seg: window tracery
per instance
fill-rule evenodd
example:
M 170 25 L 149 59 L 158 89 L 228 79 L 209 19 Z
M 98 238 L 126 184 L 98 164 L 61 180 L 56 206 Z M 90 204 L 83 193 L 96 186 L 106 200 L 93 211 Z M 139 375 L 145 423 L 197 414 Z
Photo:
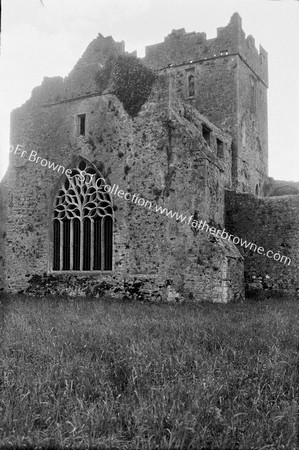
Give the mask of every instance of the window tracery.
M 103 271 L 112 270 L 113 213 L 111 197 L 104 189 L 106 184 L 104 179 L 98 171 L 87 161 L 82 159 L 74 168 L 68 170 L 54 200 L 54 208 L 52 224 L 53 228 L 53 271 Z

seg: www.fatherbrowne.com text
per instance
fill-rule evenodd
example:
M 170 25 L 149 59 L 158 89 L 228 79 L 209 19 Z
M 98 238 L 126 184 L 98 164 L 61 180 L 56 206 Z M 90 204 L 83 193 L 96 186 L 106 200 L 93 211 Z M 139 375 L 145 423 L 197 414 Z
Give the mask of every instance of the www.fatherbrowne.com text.
M 291 259 L 288 257 L 277 252 L 275 253 L 271 250 L 266 251 L 263 247 L 247 241 L 234 235 L 230 234 L 224 229 L 223 230 L 212 227 L 205 221 L 200 220 L 200 221 L 195 220 L 193 215 L 188 217 L 158 205 L 153 206 L 152 202 L 141 197 L 136 194 L 132 194 L 119 189 L 119 186 L 114 184 L 112 188 L 109 184 L 104 186 L 105 191 L 138 205 L 139 206 L 143 206 L 160 214 L 170 218 L 174 218 L 178 222 L 189 225 L 196 230 L 204 231 L 216 237 L 233 242 L 234 244 L 266 256 L 278 262 L 289 265 L 291 264 Z M 61 174 L 71 175 L 72 169 L 67 169 L 63 166 L 56 164 L 38 156 L 36 151 L 31 151 L 28 160 L 37 164 L 40 163 L 41 166 L 46 167 Z M 18 144 L 16 148 L 10 145 L 10 153 L 14 152 L 14 154 L 22 158 L 25 154 L 28 155 L 27 151 L 23 150 L 24 146 Z
M 230 234 L 224 229 L 216 229 L 215 227 L 211 227 L 206 221 L 199 221 L 195 220 L 193 215 L 187 216 L 178 213 L 161 206 L 155 205 L 150 201 L 138 196 L 137 194 L 132 194 L 119 189 L 119 186 L 114 184 L 113 186 L 107 185 L 104 186 L 104 190 L 109 193 L 117 196 L 133 203 L 139 206 L 143 206 L 160 214 L 170 218 L 174 218 L 178 222 L 189 225 L 196 230 L 204 231 L 216 237 L 233 242 L 235 245 L 239 245 L 244 248 L 256 252 L 261 255 L 264 255 L 278 262 L 289 265 L 291 264 L 291 259 L 288 257 L 277 252 L 275 253 L 271 250 L 266 251 L 263 246 L 258 247 L 255 243 L 249 242 L 232 234 Z

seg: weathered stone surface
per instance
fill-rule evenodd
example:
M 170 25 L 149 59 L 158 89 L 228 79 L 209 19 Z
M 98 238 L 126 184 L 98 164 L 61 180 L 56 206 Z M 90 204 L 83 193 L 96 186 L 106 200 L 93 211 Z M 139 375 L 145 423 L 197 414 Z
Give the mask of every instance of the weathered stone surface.
M 218 29 L 217 38 L 206 40 L 205 33 L 186 33 L 182 30 L 173 31 L 164 42 L 147 48 L 143 67 L 124 51 L 124 44 L 99 35 L 89 46 L 68 77 L 45 78 L 42 85 L 33 90 L 31 98 L 11 114 L 11 145 L 19 151 L 11 152 L 9 169 L 0 186 L 0 289 L 10 292 L 26 292 L 33 295 L 48 294 L 99 296 L 105 294 L 143 301 L 199 301 L 228 302 L 244 298 L 244 262 L 239 250 L 234 244 L 196 228 L 195 223 L 205 222 L 207 226 L 220 230 L 225 226 L 241 235 L 247 231 L 241 215 L 257 209 L 259 221 L 250 223 L 251 231 L 258 230 L 260 222 L 267 224 L 267 231 L 260 237 L 282 235 L 282 228 L 278 220 L 278 211 L 282 208 L 294 234 L 298 233 L 295 200 L 267 203 L 266 212 L 274 215 L 274 228 L 264 213 L 262 200 L 239 192 L 249 192 L 260 196 L 269 192 L 267 173 L 267 54 L 262 48 L 257 52 L 252 36 L 245 38 L 239 15 L 235 13 L 227 27 Z M 64 179 L 64 169 L 73 168 L 79 159 L 88 161 L 96 168 L 108 184 L 150 202 L 151 208 L 112 195 L 114 221 L 113 244 L 113 270 L 108 272 L 53 272 L 53 201 Z M 140 95 L 140 83 L 136 82 L 136 93 L 128 81 L 125 97 L 119 94 L 117 82 L 122 76 L 120 60 L 126 67 L 126 76 L 139 70 L 146 84 L 146 96 Z M 259 280 L 267 275 L 262 264 L 245 253 L 246 274 Z M 285 290 L 296 291 L 295 273 L 286 273 Z M 83 135 L 78 134 L 78 117 L 85 113 L 85 129 Z M 155 207 L 167 208 L 170 215 L 157 213 Z M 269 266 L 276 278 L 279 262 Z M 294 262 L 298 260 L 298 246 L 294 247 Z M 225 194 L 226 189 L 235 189 L 239 194 Z M 291 231 L 285 243 L 293 242 Z M 49 168 L 47 162 L 57 165 L 56 169 Z
M 267 106 L 267 95 L 268 77 L 267 54 L 261 46 L 258 54 L 252 36 L 245 37 L 240 16 L 236 12 L 227 27 L 218 28 L 217 38 L 206 40 L 205 33 L 186 33 L 184 29 L 176 30 L 166 37 L 164 42 L 146 47 L 146 55 L 144 60 L 150 67 L 161 68 L 167 73 L 172 73 L 173 77 L 172 87 L 179 91 L 182 97 L 194 106 L 212 122 L 231 134 L 232 138 L 231 156 L 232 160 L 232 184 L 235 190 L 242 192 L 262 193 L 264 184 L 267 178 L 268 168 Z M 187 74 L 194 73 L 194 96 L 188 97 Z
M 0 293 L 4 290 L 5 270 L 5 250 L 6 230 L 6 223 L 5 210 L 3 198 L 3 188 L 0 183 Z
M 254 195 L 242 194 L 226 191 L 226 228 L 235 235 L 265 248 L 265 253 L 271 250 L 270 256 L 260 255 L 252 250 L 241 250 L 245 259 L 245 278 L 247 289 L 262 289 L 266 291 L 299 294 L 299 195 L 291 195 L 279 197 L 258 198 Z M 291 258 L 291 263 L 285 259 L 279 260 L 279 255 Z M 277 261 L 273 260 L 276 254 Z
M 35 162 L 36 155 L 67 167 L 72 167 L 72 161 L 79 155 L 84 155 L 97 167 L 110 185 L 118 185 L 120 189 L 131 193 L 183 215 L 217 223 L 223 223 L 224 187 L 229 181 L 225 175 L 230 172 L 229 144 L 230 138 L 205 119 L 189 105 L 185 105 L 171 92 L 164 88 L 163 74 L 161 82 L 157 82 L 149 100 L 135 119 L 129 117 L 118 100 L 112 94 L 29 109 L 15 111 L 12 117 L 12 146 L 21 141 L 27 154 L 27 162 L 21 168 L 12 164 L 4 184 L 7 190 L 7 199 L 13 199 L 5 205 L 8 211 L 7 258 L 11 263 L 6 267 L 6 289 L 13 291 L 25 289 L 32 275 L 41 275 L 51 268 L 51 235 L 48 231 L 51 227 L 53 197 L 61 181 L 58 173 Z M 234 294 L 225 294 L 225 300 L 239 292 L 242 297 L 242 277 L 228 280 L 227 269 L 229 258 L 241 261 L 240 255 L 220 245 L 218 241 L 212 242 L 206 233 L 196 232 L 190 227 L 140 206 L 125 201 L 116 196 L 113 200 L 115 209 L 114 258 L 114 272 L 124 280 L 133 276 L 143 279 L 142 283 L 150 286 L 149 292 L 155 291 L 152 282 L 161 287 L 160 297 L 165 299 L 184 298 L 198 300 L 223 301 L 223 291 L 230 285 L 234 287 Z M 73 117 L 82 112 L 86 112 L 88 133 L 86 138 L 77 138 L 74 132 Z M 213 131 L 213 138 L 209 147 L 201 135 L 201 124 L 204 119 Z M 215 154 L 215 137 L 221 138 L 224 144 L 224 156 L 220 159 Z M 109 284 L 109 276 L 99 273 L 97 283 L 103 278 Z M 160 105 L 157 99 L 161 95 L 169 99 Z M 28 160 L 32 151 L 36 152 L 35 158 Z M 70 288 L 69 293 L 77 292 Z M 172 107 L 168 106 L 171 99 Z

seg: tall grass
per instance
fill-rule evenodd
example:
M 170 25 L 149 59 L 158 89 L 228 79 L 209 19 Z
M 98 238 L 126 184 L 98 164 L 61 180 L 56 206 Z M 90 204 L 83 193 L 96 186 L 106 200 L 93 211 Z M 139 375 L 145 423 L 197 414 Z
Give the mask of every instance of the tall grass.
M 136 303 L 125 303 L 106 300 L 89 300 L 21 299 L 3 303 L 0 342 L 0 440 L 2 448 L 32 447 L 47 448 L 181 449 L 295 449 L 298 443 L 298 371 L 299 303 L 291 300 L 285 301 L 271 300 L 233 305 L 155 305 Z

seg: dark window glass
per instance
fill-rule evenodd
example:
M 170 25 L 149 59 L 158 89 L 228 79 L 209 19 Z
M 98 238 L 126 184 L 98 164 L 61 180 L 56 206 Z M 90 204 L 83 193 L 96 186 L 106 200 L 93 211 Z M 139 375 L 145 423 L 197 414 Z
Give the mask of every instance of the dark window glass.
M 209 145 L 210 145 L 211 131 L 207 126 L 203 125 L 202 126 L 202 133 L 203 137 L 207 143 Z
M 112 221 L 111 217 L 108 216 L 104 218 L 104 240 L 103 238 L 104 244 L 104 270 L 112 270 Z
M 223 142 L 219 139 L 218 138 L 216 139 L 217 145 L 217 155 L 219 158 L 223 158 L 224 156 L 224 146 Z
M 99 217 L 97 217 L 94 222 L 94 270 L 101 270 L 101 229 L 102 219 Z
M 188 77 L 188 93 L 189 97 L 193 97 L 195 94 L 195 79 L 194 74 L 190 74 Z
M 70 270 L 70 222 L 68 219 L 64 219 L 63 222 L 63 265 L 62 269 L 65 270 Z
M 81 229 L 80 224 L 80 220 L 78 219 L 74 219 L 73 222 L 73 270 L 80 270 L 80 233 Z
M 53 266 L 53 270 L 60 270 L 60 223 L 58 220 L 54 220 L 53 225 L 53 230 L 54 235 L 53 237 L 54 243 L 54 247 Z
M 84 136 L 86 131 L 86 114 L 82 114 L 78 115 L 78 134 Z
M 90 249 L 91 241 L 91 223 L 89 218 L 85 219 L 84 218 L 83 227 L 84 240 L 83 259 L 83 270 L 90 270 L 90 266 L 91 248 Z

